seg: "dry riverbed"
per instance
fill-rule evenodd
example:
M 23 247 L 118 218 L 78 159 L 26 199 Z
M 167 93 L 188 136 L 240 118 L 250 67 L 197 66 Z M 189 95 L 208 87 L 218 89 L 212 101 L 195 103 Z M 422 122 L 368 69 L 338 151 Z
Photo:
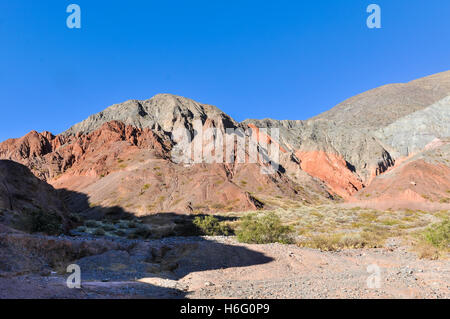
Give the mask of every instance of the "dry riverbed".
M 72 262 L 80 265 L 82 273 L 82 289 L 68 289 L 65 283 L 67 276 L 61 273 L 31 272 L 16 273 L 12 271 L 0 273 L 0 298 L 450 298 L 450 261 L 445 259 L 437 260 L 420 259 L 406 247 L 402 245 L 400 239 L 389 239 L 384 248 L 368 249 L 355 249 L 327 252 L 290 245 L 275 244 L 255 245 L 238 243 L 233 237 L 178 237 L 144 241 L 122 241 L 118 244 L 110 244 L 110 250 L 100 254 L 81 258 Z M 379 288 L 369 288 L 367 280 L 375 274 L 367 271 L 368 265 L 378 265 L 380 272 Z

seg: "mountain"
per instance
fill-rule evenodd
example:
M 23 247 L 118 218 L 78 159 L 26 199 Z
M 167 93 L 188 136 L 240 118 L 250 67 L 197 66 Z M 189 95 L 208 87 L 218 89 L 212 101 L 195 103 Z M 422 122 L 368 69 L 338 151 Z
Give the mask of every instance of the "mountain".
M 318 119 L 323 119 L 334 121 L 338 126 L 342 126 L 361 129 L 378 129 L 386 126 L 407 115 L 423 109 L 441 100 L 449 95 L 450 89 L 450 71 L 446 71 L 406 83 L 389 84 L 363 93 L 346 100 L 328 111 L 313 118 L 313 120 Z
M 162 212 L 191 213 L 211 213 L 219 211 L 238 211 L 343 201 L 379 203 L 383 201 L 392 202 L 397 197 L 404 198 L 407 205 L 425 201 L 445 204 L 448 184 L 450 178 L 447 145 L 450 134 L 450 70 L 404 84 L 391 84 L 361 94 L 345 101 L 329 111 L 307 121 L 289 120 L 282 121 L 269 119 L 237 122 L 215 106 L 199 103 L 187 98 L 168 94 L 159 94 L 148 100 L 132 100 L 111 106 L 56 136 L 48 132 L 39 133 L 34 131 L 19 139 L 10 139 L 0 144 L 0 158 L 16 161 L 28 167 L 34 175 L 58 189 L 67 191 L 66 205 L 73 212 L 98 217 L 106 212 L 104 208 L 119 208 L 138 216 Z M 235 159 L 221 163 L 194 163 L 192 159 L 182 162 L 176 161 L 179 150 L 193 148 L 197 145 L 205 147 L 209 142 L 200 132 L 215 128 L 214 142 L 229 136 L 226 129 L 233 129 L 246 138 L 244 162 Z M 278 168 L 274 174 L 262 174 L 267 165 L 262 159 L 249 163 L 251 155 L 249 149 L 252 139 L 262 155 L 278 150 Z M 191 141 L 178 141 L 173 133 L 183 129 L 194 137 Z M 238 151 L 239 142 L 235 140 L 230 147 Z M 87 196 L 89 201 L 78 201 L 80 194 Z M 443 160 L 435 161 L 436 154 L 440 154 Z M 279 135 L 275 134 L 272 128 L 279 128 Z
M 395 167 L 397 172 L 399 167 L 407 163 L 403 160 L 418 155 L 427 157 L 423 151 L 431 148 L 450 137 L 450 71 L 448 71 L 406 83 L 386 85 L 350 98 L 332 109 L 307 121 L 247 120 L 243 123 L 251 123 L 257 126 L 273 126 L 280 127 L 282 132 L 280 144 L 295 154 L 299 160 L 301 168 L 309 174 L 325 182 L 330 189 L 348 200 L 363 200 L 362 194 L 367 195 L 367 188 Z M 429 196 L 436 197 L 436 188 L 444 188 L 445 183 L 429 189 L 424 187 L 422 196 L 416 197 L 423 200 Z M 423 174 L 423 180 L 434 180 L 434 175 Z M 450 176 L 444 174 L 444 180 L 448 181 Z M 440 191 L 440 197 L 445 195 Z M 445 201 L 445 196 L 439 199 Z M 446 174 L 446 170 L 440 171 Z
M 194 121 L 199 121 L 204 128 L 215 128 L 225 133 L 226 128 L 242 129 L 243 126 L 215 107 L 198 103 L 186 98 L 165 94 L 160 94 L 147 101 L 130 101 L 112 106 L 80 123 L 75 125 L 67 131 L 57 136 L 47 133 L 32 132 L 23 138 L 9 140 L 0 144 L 0 158 L 9 158 L 30 167 L 34 174 L 57 188 L 87 194 L 90 202 L 89 206 L 76 200 L 70 200 L 70 210 L 95 216 L 102 207 L 120 207 L 138 216 L 159 212 L 179 212 L 183 213 L 250 210 L 273 206 L 267 198 L 276 201 L 280 198 L 307 203 L 327 201 L 332 197 L 324 183 L 303 172 L 290 154 L 281 154 L 282 169 L 274 175 L 261 174 L 261 163 L 241 163 L 195 164 L 177 163 L 173 161 L 172 152 L 176 144 L 171 133 L 178 129 L 186 129 L 194 133 Z M 286 167 L 296 177 L 287 174 Z
M 319 120 L 300 121 L 248 120 L 244 121 L 245 125 L 251 124 L 258 126 L 281 127 L 280 140 L 280 145 L 290 151 L 298 159 L 301 169 L 310 175 L 325 182 L 331 191 L 343 197 L 348 198 L 366 185 L 373 177 L 386 171 L 394 162 L 389 153 L 375 137 L 363 131 L 338 126 L 335 122 L 327 120 L 317 119 Z

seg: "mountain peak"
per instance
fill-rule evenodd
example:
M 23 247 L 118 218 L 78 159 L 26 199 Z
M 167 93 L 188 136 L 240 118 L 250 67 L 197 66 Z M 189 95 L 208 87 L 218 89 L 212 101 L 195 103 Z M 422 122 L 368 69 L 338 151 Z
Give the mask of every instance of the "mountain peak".
M 129 100 L 119 104 L 115 104 L 96 114 L 92 115 L 87 119 L 73 126 L 62 134 L 67 135 L 73 135 L 77 133 L 88 133 L 97 129 L 107 122 L 112 121 L 118 121 L 139 128 L 161 129 L 167 132 L 173 131 L 174 124 L 181 121 L 184 124 L 194 119 L 219 118 L 227 118 L 233 122 L 235 122 L 215 106 L 200 103 L 188 98 L 171 94 L 164 93 L 158 94 L 147 100 Z

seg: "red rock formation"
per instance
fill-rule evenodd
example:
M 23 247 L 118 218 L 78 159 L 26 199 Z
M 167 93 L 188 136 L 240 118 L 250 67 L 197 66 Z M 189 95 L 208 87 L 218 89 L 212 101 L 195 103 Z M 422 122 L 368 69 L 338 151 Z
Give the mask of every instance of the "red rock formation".
M 408 162 L 395 168 L 373 180 L 371 184 L 356 195 L 354 199 L 362 201 L 389 202 L 401 201 L 408 202 L 426 202 L 445 203 L 450 200 L 450 169 L 447 165 L 429 163 L 420 159 Z
M 197 212 L 236 211 L 255 210 L 263 205 L 249 193 L 261 194 L 263 196 L 277 196 L 307 201 L 310 196 L 306 191 L 298 195 L 299 187 L 284 174 L 276 174 L 269 176 L 261 174 L 261 164 L 239 164 L 235 163 L 215 164 L 178 164 L 171 161 L 172 141 L 164 134 L 160 132 L 128 126 L 120 122 L 114 121 L 105 123 L 98 129 L 89 133 L 64 136 L 54 136 L 46 132 L 40 134 L 34 132 L 23 138 L 0 143 L 0 153 L 2 157 L 8 157 L 32 168 L 35 175 L 47 181 L 54 187 L 88 195 L 92 207 L 120 207 L 126 211 L 138 215 L 160 212 L 180 212 L 184 213 Z M 83 211 L 89 208 L 73 199 L 70 205 L 76 211 Z M 326 193 L 319 187 L 311 186 L 314 191 Z M 204 126 L 212 126 L 212 122 L 206 122 Z
M 300 161 L 301 168 L 309 174 L 325 182 L 331 190 L 340 196 L 347 199 L 363 187 L 362 183 L 348 168 L 344 159 L 338 155 L 321 151 L 298 151 L 294 153 Z
M 278 142 L 271 138 L 271 136 L 260 131 L 260 129 L 253 124 L 248 124 L 248 127 L 252 129 L 252 134 L 255 135 L 256 135 L 256 140 L 264 145 L 269 145 L 273 144 L 277 145 L 282 153 L 286 153 L 287 152 Z

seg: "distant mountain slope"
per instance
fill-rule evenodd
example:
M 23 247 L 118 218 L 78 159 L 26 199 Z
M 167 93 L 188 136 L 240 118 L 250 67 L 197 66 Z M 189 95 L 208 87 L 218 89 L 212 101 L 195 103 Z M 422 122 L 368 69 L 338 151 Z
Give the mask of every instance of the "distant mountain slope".
M 385 127 L 381 128 L 373 133 L 374 135 L 391 148 L 395 157 L 408 156 L 421 150 L 435 139 L 443 139 L 450 136 L 450 96 L 447 97 L 423 109 L 407 115 Z
M 450 71 L 447 71 L 406 83 L 386 85 L 363 93 L 346 100 L 330 110 L 315 117 L 312 119 L 325 119 L 334 121 L 338 125 L 342 125 L 347 127 L 363 129 L 376 129 L 386 126 L 407 115 L 425 108 L 450 95 Z

